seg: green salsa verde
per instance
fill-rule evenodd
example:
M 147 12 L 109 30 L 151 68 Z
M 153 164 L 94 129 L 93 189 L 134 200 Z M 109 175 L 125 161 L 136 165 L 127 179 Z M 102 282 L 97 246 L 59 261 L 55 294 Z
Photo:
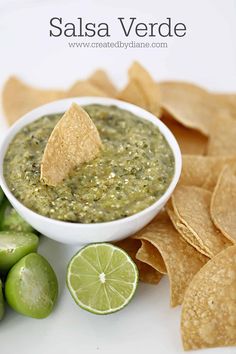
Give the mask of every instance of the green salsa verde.
M 63 114 L 56 114 L 44 116 L 23 128 L 15 137 L 9 146 L 4 161 L 4 173 L 7 184 L 15 197 L 27 207 L 40 214 L 51 218 L 69 222 L 90 223 L 110 221 L 133 215 L 151 205 L 163 195 L 172 180 L 175 168 L 173 152 L 164 137 L 156 126 L 151 123 L 115 106 L 94 105 L 82 107 L 88 112 L 99 132 L 104 147 L 99 156 L 92 161 L 77 167 L 69 177 L 56 187 L 47 186 L 40 182 L 40 166 L 44 150 L 49 137 L 54 127 Z

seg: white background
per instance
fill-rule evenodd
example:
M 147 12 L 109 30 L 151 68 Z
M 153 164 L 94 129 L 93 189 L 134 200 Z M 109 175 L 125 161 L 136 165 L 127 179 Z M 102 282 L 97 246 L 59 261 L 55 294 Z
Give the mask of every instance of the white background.
M 0 88 L 11 73 L 18 75 L 27 82 L 40 87 L 55 87 L 66 88 L 79 78 L 84 78 L 99 66 L 105 68 L 120 87 L 125 84 L 127 68 L 134 59 L 138 59 L 149 69 L 157 80 L 174 79 L 193 81 L 213 90 L 222 91 L 236 91 L 236 0 L 147 0 L 143 1 L 133 0 L 101 0 L 51 1 L 47 0 L 29 1 L 0 1 Z M 60 284 L 60 296 L 56 309 L 47 320 L 35 320 L 21 316 L 8 310 L 4 320 L 0 325 L 0 354 L 32 354 L 117 353 L 164 353 L 173 354 L 182 353 L 179 324 L 180 320 L 180 308 L 174 309 L 169 308 L 169 287 L 167 277 L 157 286 L 141 284 L 134 299 L 129 306 L 119 313 L 108 316 L 96 316 L 79 309 L 73 302 L 65 286 L 66 264 L 76 249 L 43 239 L 40 250 L 48 259 L 56 270 Z M 122 40 L 119 29 L 114 20 L 119 16 L 136 16 L 139 20 L 159 22 L 170 16 L 176 22 L 184 22 L 188 28 L 186 38 L 167 40 L 169 49 L 72 49 L 67 47 L 68 40 L 49 38 L 49 19 L 54 16 L 63 17 L 68 21 L 76 21 L 77 17 L 86 17 L 88 21 L 107 21 L 112 28 L 112 40 Z M 235 347 L 202 351 L 200 353 L 236 353 Z M 0 138 L 4 136 L 5 122 L 3 117 L 0 117 Z

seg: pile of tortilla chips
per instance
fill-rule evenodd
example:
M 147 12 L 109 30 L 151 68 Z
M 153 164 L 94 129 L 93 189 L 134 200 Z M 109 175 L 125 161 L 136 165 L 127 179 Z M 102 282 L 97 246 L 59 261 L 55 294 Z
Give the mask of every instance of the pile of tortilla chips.
M 166 124 L 176 137 L 183 155 L 183 169 L 178 185 L 166 207 L 149 225 L 128 239 L 118 242 L 119 246 L 125 249 L 135 261 L 139 269 L 141 281 L 156 284 L 167 274 L 170 284 L 170 306 L 182 305 L 181 327 L 184 350 L 221 346 L 236 345 L 236 244 L 236 171 L 236 94 L 214 93 L 196 85 L 184 82 L 157 82 L 151 76 L 139 63 L 135 62 L 129 69 L 127 85 L 120 91 L 115 87 L 105 72 L 99 69 L 86 80 L 77 81 L 68 90 L 43 90 L 30 87 L 13 76 L 6 83 L 3 90 L 2 105 L 10 125 L 28 111 L 42 104 L 61 98 L 79 96 L 100 96 L 117 98 L 138 105 L 154 114 Z M 94 153 L 101 144 L 97 136 Z
M 16 77 L 14 76 L 10 77 L 6 82 L 3 88 L 2 95 L 2 104 L 7 120 L 10 125 L 22 116 L 33 109 L 50 102 L 60 99 L 73 97 L 88 96 L 115 97 L 117 93 L 117 90 L 106 74 L 103 70 L 97 70 L 86 80 L 81 80 L 77 81 L 70 87 L 66 90 L 49 89 L 45 90 L 32 87 L 26 84 Z

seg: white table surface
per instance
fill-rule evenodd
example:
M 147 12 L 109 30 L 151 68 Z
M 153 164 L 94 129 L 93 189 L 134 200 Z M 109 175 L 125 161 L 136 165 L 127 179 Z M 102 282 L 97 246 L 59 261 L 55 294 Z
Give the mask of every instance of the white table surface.
M 85 77 L 97 67 L 104 67 L 119 86 L 125 84 L 127 68 L 134 59 L 140 60 L 152 73 L 157 80 L 172 79 L 186 80 L 195 82 L 217 91 L 236 91 L 236 0 L 200 0 L 196 1 L 182 0 L 148 0 L 144 1 L 130 0 L 120 0 L 116 2 L 108 0 L 46 1 L 39 1 L 0 0 L 0 87 L 10 74 L 18 75 L 27 82 L 43 87 L 67 87 L 77 79 Z M 171 309 L 169 305 L 169 286 L 167 277 L 163 278 L 158 286 L 140 284 L 132 302 L 123 311 L 107 316 L 96 316 L 80 309 L 73 301 L 65 286 L 65 278 L 66 266 L 70 258 L 76 251 L 78 247 L 69 247 L 42 237 L 39 251 L 50 261 L 58 276 L 60 287 L 59 301 L 51 316 L 43 320 L 37 320 L 21 316 L 8 309 L 5 317 L 0 326 L 0 354 L 29 354 L 120 353 L 149 353 L 172 354 L 183 353 L 180 335 L 180 319 L 181 307 Z M 48 33 L 49 29 L 48 20 L 55 16 L 61 16 L 70 21 L 75 21 L 77 17 L 85 17 L 91 21 L 108 21 L 113 29 L 111 41 L 121 40 L 120 35 L 114 19 L 120 16 L 135 16 L 141 20 L 161 21 L 170 16 L 178 22 L 184 22 L 187 27 L 187 36 L 183 39 L 168 39 L 168 49 L 131 49 L 127 50 L 117 49 L 68 49 L 67 40 L 49 38 Z M 196 352 L 204 354 L 236 354 L 236 348 L 218 348 Z M 5 135 L 6 124 L 2 113 L 0 119 L 0 140 Z

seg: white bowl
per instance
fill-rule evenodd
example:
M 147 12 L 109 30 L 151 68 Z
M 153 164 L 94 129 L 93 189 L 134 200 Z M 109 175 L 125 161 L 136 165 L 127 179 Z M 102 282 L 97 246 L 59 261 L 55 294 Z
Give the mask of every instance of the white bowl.
M 15 123 L 8 131 L 0 147 L 0 184 L 5 194 L 13 206 L 22 217 L 38 231 L 51 239 L 68 244 L 84 244 L 94 242 L 106 242 L 119 240 L 127 237 L 135 233 L 149 223 L 165 205 L 174 189 L 180 177 L 182 162 L 180 150 L 175 138 L 168 128 L 158 119 L 153 115 L 137 106 L 114 99 L 93 97 L 85 97 L 81 98 L 73 98 L 56 101 L 42 106 L 28 113 Z M 16 199 L 9 189 L 3 175 L 3 163 L 4 157 L 10 143 L 16 134 L 25 126 L 44 115 L 66 111 L 74 101 L 80 105 L 94 104 L 111 105 L 115 105 L 122 109 L 128 110 L 138 116 L 151 122 L 158 127 L 161 132 L 165 137 L 173 152 L 175 160 L 175 172 L 171 183 L 166 191 L 160 199 L 144 210 L 129 217 L 109 222 L 86 224 L 66 222 L 51 219 L 36 213 L 29 209 Z

